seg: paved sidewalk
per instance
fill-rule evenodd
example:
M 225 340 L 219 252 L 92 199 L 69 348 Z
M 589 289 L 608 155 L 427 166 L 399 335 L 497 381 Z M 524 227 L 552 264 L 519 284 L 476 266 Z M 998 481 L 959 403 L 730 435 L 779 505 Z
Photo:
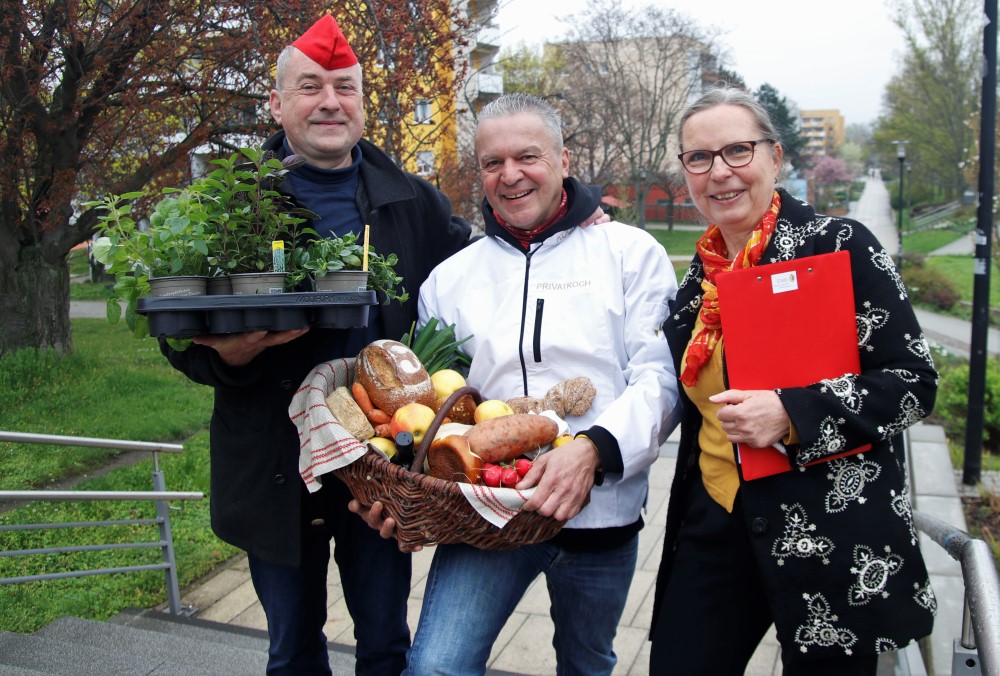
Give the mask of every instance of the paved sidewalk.
M 639 562 L 614 646 L 620 661 L 614 673 L 630 676 L 648 675 L 649 644 L 647 640 L 656 574 L 660 558 L 670 484 L 673 475 L 677 441 L 675 436 L 664 445 L 660 459 L 652 467 L 646 526 L 640 533 Z M 487 666 L 493 671 L 529 675 L 555 674 L 555 655 L 551 643 L 554 628 L 548 614 L 549 600 L 543 577 L 538 579 L 529 589 L 497 640 Z M 960 488 L 950 460 L 942 427 L 918 424 L 909 430 L 914 508 L 965 530 L 966 524 L 960 502 Z M 183 603 L 197 608 L 197 618 L 266 631 L 266 622 L 250 580 L 245 556 L 238 556 L 190 588 L 183 594 Z M 940 607 L 929 647 L 937 676 L 950 673 L 953 640 L 960 636 L 964 588 L 960 565 L 925 535 L 919 537 Z M 347 612 L 336 568 L 331 566 L 328 584 L 329 617 L 325 628 L 328 640 L 340 647 L 354 645 L 352 622 Z M 781 670 L 780 651 L 772 628 L 759 647 L 745 673 L 749 676 L 780 676 Z M 410 630 L 416 629 L 425 581 L 433 550 L 429 548 L 414 555 L 412 590 L 409 605 Z M 911 646 L 908 651 L 911 667 L 916 663 L 916 647 Z
M 648 674 L 649 643 L 647 639 L 652 609 L 652 598 L 665 528 L 667 500 L 673 475 L 676 437 L 664 444 L 660 459 L 652 467 L 646 526 L 640 533 L 638 565 L 615 643 L 619 664 L 615 674 L 642 676 Z M 530 588 L 499 636 L 488 663 L 489 670 L 521 674 L 554 674 L 556 666 L 552 645 L 553 625 L 548 613 L 549 600 L 544 578 L 540 577 Z M 245 556 L 239 556 L 186 592 L 182 602 L 198 609 L 196 618 L 266 630 L 266 622 L 250 580 Z M 354 646 L 353 625 L 347 611 L 335 564 L 331 566 L 328 584 L 329 617 L 325 629 L 329 641 L 341 645 Z M 414 554 L 412 588 L 409 606 L 409 623 L 412 631 L 416 629 L 426 576 L 433 552 L 433 547 Z M 746 673 L 751 676 L 775 676 L 781 673 L 778 645 L 772 630 L 754 656 Z

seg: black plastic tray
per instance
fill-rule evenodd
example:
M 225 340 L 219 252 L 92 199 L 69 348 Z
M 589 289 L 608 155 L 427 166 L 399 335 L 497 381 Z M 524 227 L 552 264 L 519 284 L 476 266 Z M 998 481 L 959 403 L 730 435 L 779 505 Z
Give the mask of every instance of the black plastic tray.
M 368 321 L 369 307 L 378 303 L 374 290 L 358 292 L 295 292 L 260 295 L 215 295 L 176 297 L 146 297 L 138 300 L 137 313 L 147 316 L 150 334 L 157 337 L 176 338 L 188 338 L 198 335 L 236 333 L 259 330 L 278 331 L 313 327 L 342 329 L 365 327 Z

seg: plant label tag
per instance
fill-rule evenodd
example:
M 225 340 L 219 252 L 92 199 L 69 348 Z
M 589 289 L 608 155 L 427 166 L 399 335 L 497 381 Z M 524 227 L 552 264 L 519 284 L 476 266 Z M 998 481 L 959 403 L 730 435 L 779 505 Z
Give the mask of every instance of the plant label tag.
M 771 275 L 772 292 L 775 294 L 798 290 L 797 272 L 793 271 L 780 273 Z

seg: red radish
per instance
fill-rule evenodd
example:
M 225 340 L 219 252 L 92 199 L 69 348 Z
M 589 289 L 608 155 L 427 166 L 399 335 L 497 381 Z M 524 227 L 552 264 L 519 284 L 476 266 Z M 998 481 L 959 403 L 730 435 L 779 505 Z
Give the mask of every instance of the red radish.
M 501 477 L 503 470 L 500 466 L 490 463 L 485 463 L 481 475 L 482 480 L 485 485 L 491 487 L 501 487 Z
M 528 473 L 532 466 L 532 461 L 528 459 L 524 458 L 520 458 L 516 460 L 514 465 L 517 471 L 518 475 L 522 478 Z
M 506 487 L 512 487 L 516 485 L 521 478 L 515 467 L 511 466 L 501 467 L 501 486 Z

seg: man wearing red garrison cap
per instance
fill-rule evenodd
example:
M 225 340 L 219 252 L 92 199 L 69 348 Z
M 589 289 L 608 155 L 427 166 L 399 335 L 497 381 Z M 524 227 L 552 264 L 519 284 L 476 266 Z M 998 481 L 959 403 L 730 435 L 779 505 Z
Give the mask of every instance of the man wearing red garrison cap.
M 354 355 L 375 338 L 401 338 L 416 318 L 416 293 L 408 302 L 373 306 L 366 329 L 265 332 L 196 338 L 188 350 L 179 353 L 163 345 L 173 365 L 195 380 L 215 387 L 215 404 L 211 426 L 212 526 L 218 537 L 247 551 L 252 580 L 267 617 L 270 640 L 268 674 L 330 674 L 324 628 L 327 615 L 327 573 L 332 539 L 347 606 L 355 626 L 356 674 L 398 674 L 404 669 L 410 635 L 405 616 L 410 584 L 410 556 L 399 551 L 394 540 L 385 540 L 346 508 L 351 496 L 344 483 L 330 478 L 318 492 L 309 494 L 298 474 L 299 440 L 286 411 L 297 388 L 316 363 Z M 405 287 L 416 291 L 434 267 L 465 244 L 471 231 L 467 223 L 452 215 L 449 200 L 426 181 L 400 170 L 384 152 L 361 138 L 365 124 L 361 66 L 333 17 L 327 14 L 278 56 L 276 84 L 269 97 L 273 117 L 283 128 L 264 144 L 282 158 L 294 154 L 306 159 L 280 186 L 319 217 L 307 225 L 323 235 L 362 234 L 365 224 L 370 225 L 370 243 L 380 254 L 398 256 L 397 274 L 403 275 Z

